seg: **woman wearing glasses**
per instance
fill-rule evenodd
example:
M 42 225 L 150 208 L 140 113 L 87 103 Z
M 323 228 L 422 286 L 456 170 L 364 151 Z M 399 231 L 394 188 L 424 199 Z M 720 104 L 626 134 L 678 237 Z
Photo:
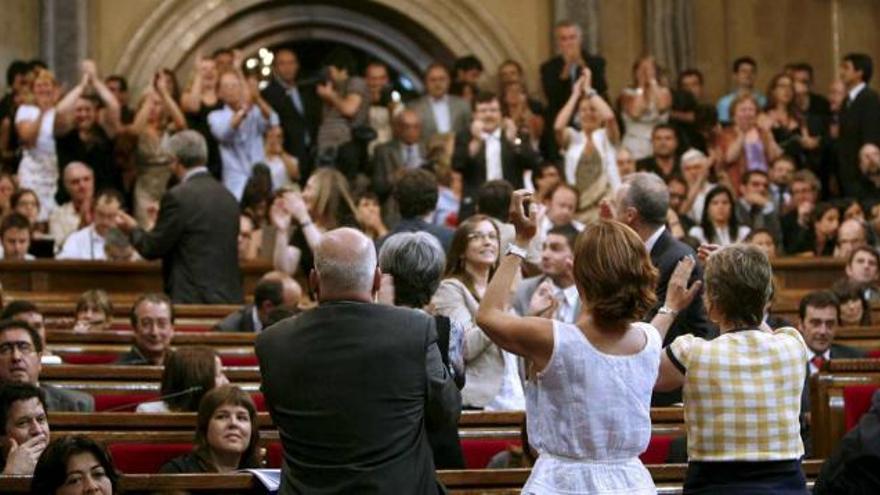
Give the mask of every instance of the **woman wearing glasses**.
M 462 390 L 462 403 L 465 408 L 496 410 L 523 410 L 525 406 L 523 390 L 515 357 L 496 346 L 476 324 L 475 317 L 489 281 L 497 265 L 500 251 L 498 230 L 493 222 L 485 215 L 474 215 L 461 223 L 454 235 L 447 259 L 445 276 L 431 301 L 436 313 L 461 323 L 464 328 L 464 359 L 466 370 L 465 386 Z

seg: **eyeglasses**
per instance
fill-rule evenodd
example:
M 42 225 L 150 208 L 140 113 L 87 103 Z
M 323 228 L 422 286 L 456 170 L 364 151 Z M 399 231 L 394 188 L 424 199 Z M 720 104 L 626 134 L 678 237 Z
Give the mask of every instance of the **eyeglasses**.
M 30 343 L 21 341 L 23 342 L 8 342 L 0 344 L 0 355 L 11 355 L 14 349 L 18 350 L 20 354 L 24 355 L 28 355 L 33 354 L 35 350 L 34 346 Z
M 494 232 L 485 233 L 483 232 L 472 232 L 467 235 L 467 239 L 470 241 L 475 240 L 485 240 L 498 241 L 498 235 Z

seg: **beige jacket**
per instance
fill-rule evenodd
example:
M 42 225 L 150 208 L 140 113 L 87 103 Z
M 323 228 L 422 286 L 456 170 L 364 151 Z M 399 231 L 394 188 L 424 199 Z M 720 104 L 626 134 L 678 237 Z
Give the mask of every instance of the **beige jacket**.
M 479 303 L 460 280 L 452 278 L 442 280 L 432 299 L 432 303 L 436 313 L 460 322 L 464 328 L 464 348 L 463 352 L 466 369 L 466 383 L 461 392 L 463 406 L 482 408 L 488 405 L 499 393 L 504 372 L 504 362 L 501 351 L 476 324 L 475 319 Z

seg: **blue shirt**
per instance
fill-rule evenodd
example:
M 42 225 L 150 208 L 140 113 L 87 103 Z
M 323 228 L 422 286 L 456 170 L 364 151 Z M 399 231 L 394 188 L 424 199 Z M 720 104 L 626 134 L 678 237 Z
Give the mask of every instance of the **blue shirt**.
M 226 104 L 220 109 L 208 113 L 208 121 L 212 134 L 218 142 L 221 158 L 223 183 L 240 202 L 247 181 L 250 177 L 254 164 L 265 161 L 263 136 L 270 126 L 279 125 L 278 115 L 273 110 L 267 120 L 263 115 L 259 107 L 254 104 L 237 128 L 233 128 L 231 124 L 235 111 Z
M 717 113 L 719 122 L 726 124 L 731 122 L 730 109 L 732 103 L 738 94 L 739 92 L 735 91 L 720 98 L 717 104 Z M 752 96 L 757 100 L 759 108 L 758 109 L 759 112 L 766 106 L 766 97 L 758 91 L 753 91 Z

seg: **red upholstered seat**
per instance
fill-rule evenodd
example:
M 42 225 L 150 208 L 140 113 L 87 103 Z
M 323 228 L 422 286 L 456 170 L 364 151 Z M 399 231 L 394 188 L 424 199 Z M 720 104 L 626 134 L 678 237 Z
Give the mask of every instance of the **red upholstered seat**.
M 162 465 L 174 458 L 191 452 L 193 448 L 192 443 L 160 443 L 156 444 L 140 443 L 117 443 L 108 446 L 116 468 L 123 473 L 130 474 L 154 474 L 158 472 Z
M 845 425 L 847 432 L 857 424 L 859 420 L 870 408 L 872 396 L 879 387 L 875 385 L 852 385 L 843 388 L 844 408 Z
M 106 394 L 94 394 L 95 404 L 95 409 L 97 412 L 106 411 L 110 409 L 121 412 L 134 412 L 138 404 L 145 402 L 156 400 L 159 394 L 152 392 L 140 392 L 138 393 Z
M 675 437 L 660 435 L 653 435 L 650 439 L 649 444 L 646 451 L 639 456 L 641 460 L 644 464 L 662 464 L 667 462 L 667 460 L 671 444 Z
M 461 445 L 466 467 L 468 469 L 485 469 L 492 457 L 505 450 L 512 445 L 521 445 L 520 440 L 502 439 L 461 439 Z
M 872 358 L 880 358 L 880 349 L 876 350 L 869 351 L 867 354 L 867 357 Z
M 261 392 L 252 392 L 250 395 L 258 412 L 265 412 L 266 410 L 265 398 Z
M 283 457 L 283 449 L 280 442 L 275 441 L 267 444 L 266 447 L 266 455 L 265 459 L 267 468 L 276 469 L 281 468 Z
M 256 355 L 228 355 L 220 354 L 221 363 L 225 366 L 238 366 L 242 367 L 249 366 L 258 366 L 258 361 Z
M 69 354 L 60 354 L 62 361 L 66 364 L 90 365 L 95 364 L 111 364 L 119 359 L 119 354 L 111 353 L 73 353 Z

